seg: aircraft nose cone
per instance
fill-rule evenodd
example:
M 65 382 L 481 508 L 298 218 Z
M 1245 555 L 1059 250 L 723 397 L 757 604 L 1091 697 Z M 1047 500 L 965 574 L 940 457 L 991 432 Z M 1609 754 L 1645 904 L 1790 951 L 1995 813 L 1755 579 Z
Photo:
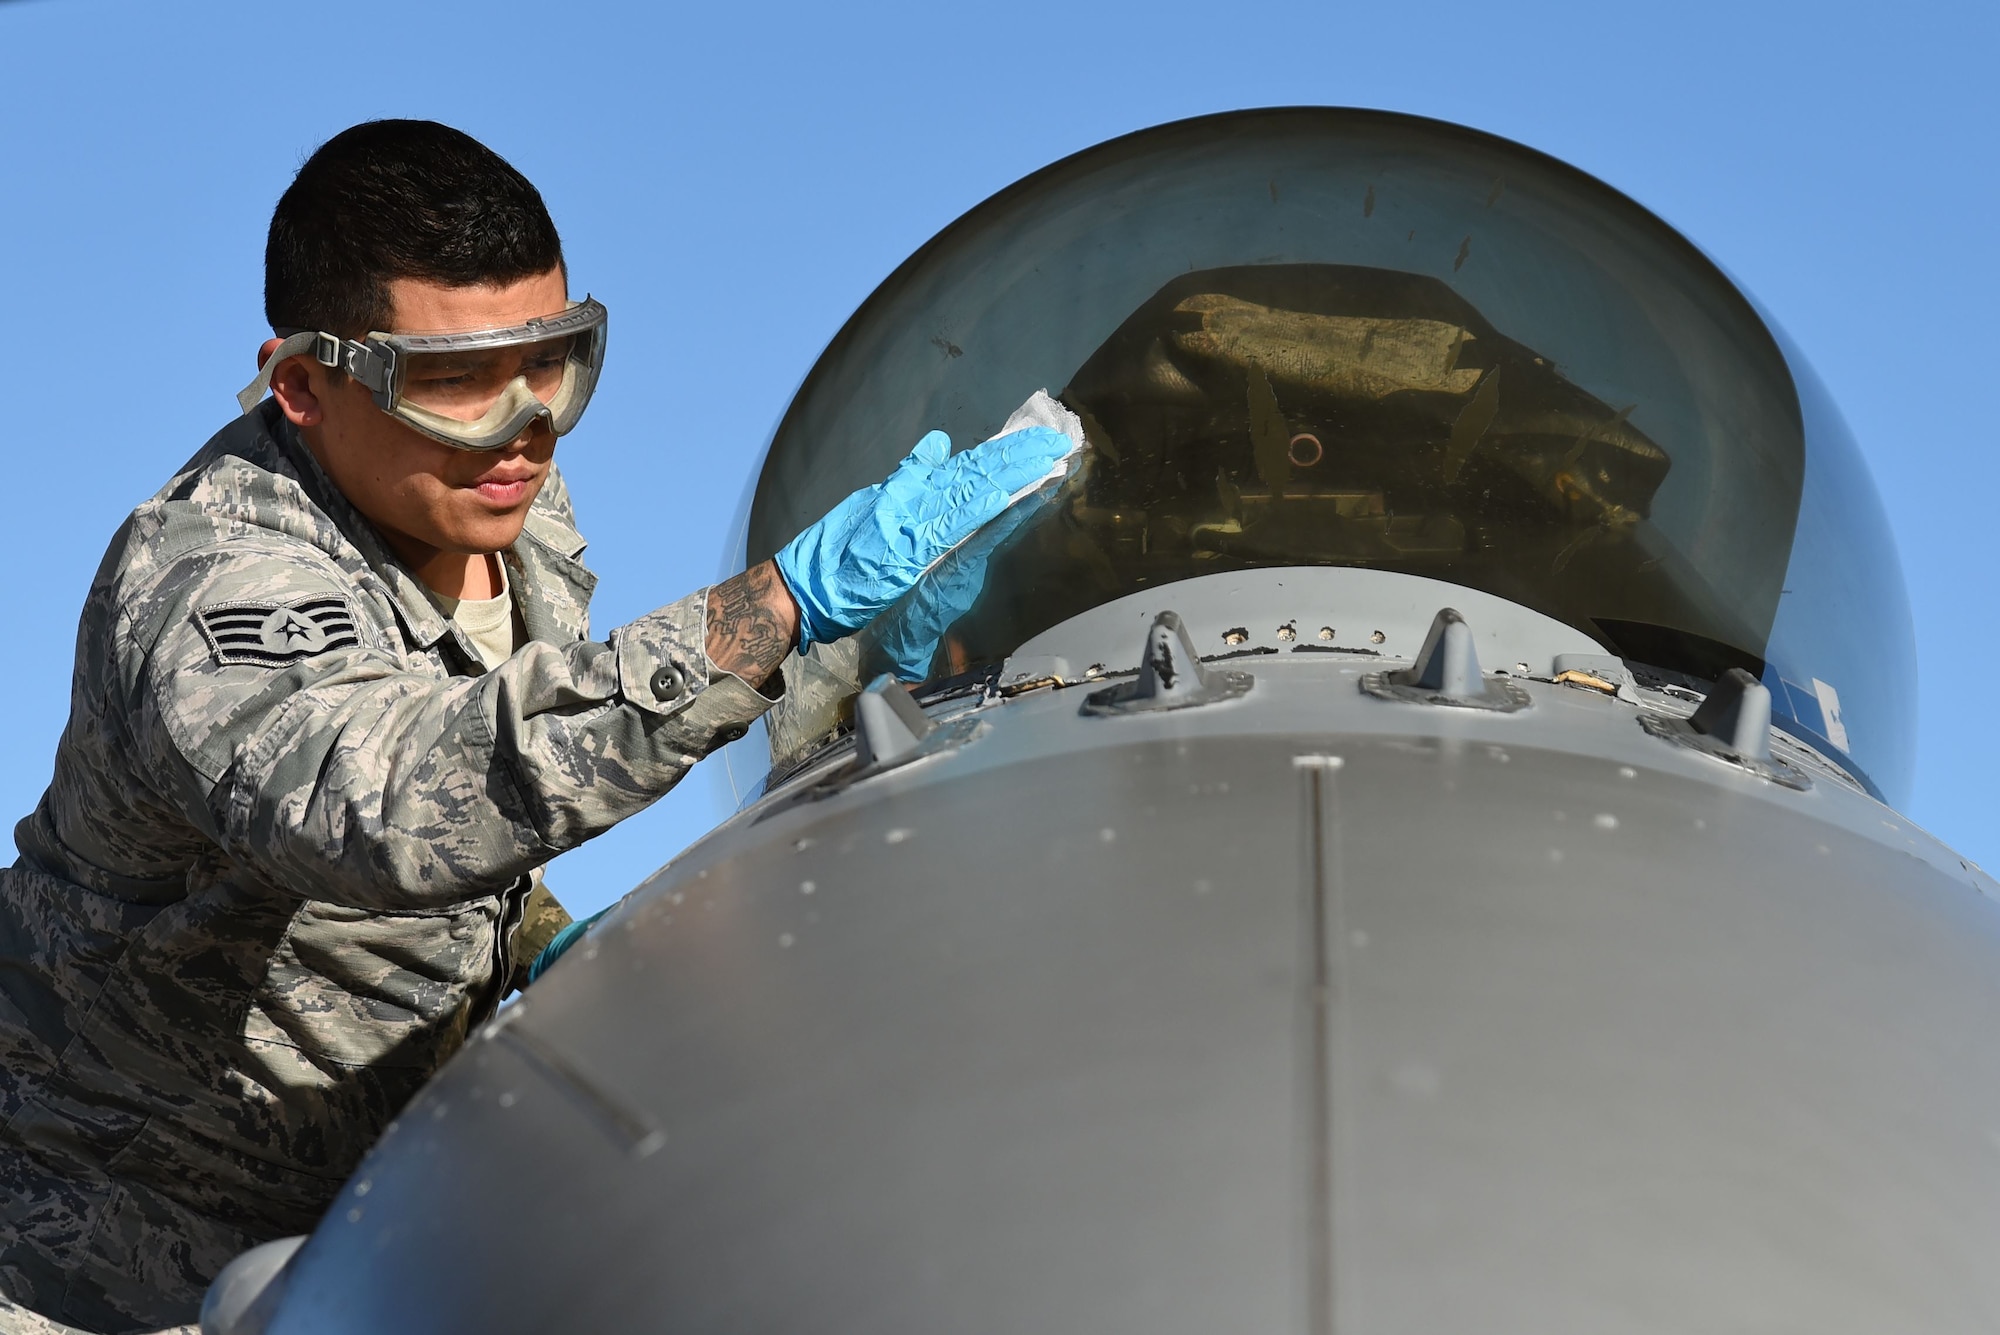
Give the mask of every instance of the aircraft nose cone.
M 894 795 L 795 805 L 724 862 L 674 867 L 593 932 L 594 958 L 567 959 L 409 1108 L 296 1263 L 277 1335 L 578 1329 L 1044 1332 L 1674 1332 L 1751 1328 L 1771 1312 L 1814 1332 L 1898 1329 L 1919 1308 L 1929 1330 L 1978 1330 L 1989 1241 L 2000 1233 L 2000 1171 L 1955 1108 L 2000 1106 L 2000 1061 L 1869 1041 L 1878 1032 L 1953 1034 L 2000 1001 L 1983 953 L 1999 943 L 1978 899 L 1954 888 L 1917 914 L 1879 888 L 1909 877 L 1909 856 L 1772 803 L 1747 816 L 1731 769 L 1722 783 L 1521 746 L 1389 737 L 1305 746 L 1282 737 L 1184 735 L 911 780 L 931 759 L 881 777 Z M 1923 1172 L 1912 1147 L 1950 1146 L 1951 1174 Z M 1894 987 L 1893 959 L 1925 959 L 1923 988 Z M 1125 727 L 1132 717 L 1084 720 L 1058 698 L 1065 727 Z M 1272 673 L 1240 704 L 1282 705 Z M 1942 1080 L 1958 1092 L 1945 1102 L 1905 1096 Z

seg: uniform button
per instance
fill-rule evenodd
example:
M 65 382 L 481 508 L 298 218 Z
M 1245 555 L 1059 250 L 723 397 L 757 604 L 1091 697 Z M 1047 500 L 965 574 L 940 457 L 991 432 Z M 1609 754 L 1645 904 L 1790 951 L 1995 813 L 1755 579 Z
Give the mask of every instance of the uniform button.
M 744 724 L 731 724 L 718 729 L 718 737 L 725 743 L 731 743 L 741 739 L 746 735 L 748 730 Z
M 659 667 L 650 679 L 650 686 L 656 697 L 662 701 L 672 701 L 682 695 L 686 688 L 686 676 L 676 665 L 669 663 Z

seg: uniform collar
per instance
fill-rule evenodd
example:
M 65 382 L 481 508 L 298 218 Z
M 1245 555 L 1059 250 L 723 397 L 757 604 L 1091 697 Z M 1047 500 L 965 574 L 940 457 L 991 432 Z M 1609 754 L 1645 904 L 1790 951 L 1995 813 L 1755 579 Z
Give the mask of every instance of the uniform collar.
M 580 560 L 587 543 L 553 502 L 545 507 L 539 496 L 519 538 L 505 555 L 515 577 L 516 601 L 530 639 L 557 644 L 570 643 L 588 636 L 588 606 L 598 578 Z M 557 496 L 562 495 L 560 479 L 553 474 L 543 496 L 553 488 Z

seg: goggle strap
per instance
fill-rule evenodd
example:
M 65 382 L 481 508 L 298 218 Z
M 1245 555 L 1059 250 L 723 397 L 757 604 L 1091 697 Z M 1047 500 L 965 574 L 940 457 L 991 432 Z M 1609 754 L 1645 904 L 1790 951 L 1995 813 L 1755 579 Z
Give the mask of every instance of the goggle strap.
M 256 377 L 237 396 L 240 411 L 248 412 L 263 398 L 278 367 L 289 358 L 307 353 L 314 353 L 317 360 L 317 346 L 323 335 L 312 331 L 302 331 L 286 337 L 266 360 Z
M 316 331 L 299 331 L 284 338 L 266 361 L 257 376 L 237 396 L 240 411 L 247 412 L 263 398 L 278 367 L 286 360 L 301 355 L 310 355 L 323 366 L 345 372 L 379 395 L 386 392 L 391 368 L 382 356 L 367 345 Z

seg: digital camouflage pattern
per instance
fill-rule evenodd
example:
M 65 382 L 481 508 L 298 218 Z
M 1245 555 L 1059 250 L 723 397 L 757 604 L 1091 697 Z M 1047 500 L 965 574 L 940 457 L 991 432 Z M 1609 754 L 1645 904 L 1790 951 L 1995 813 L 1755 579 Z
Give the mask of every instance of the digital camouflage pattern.
M 78 1335 L 79 1328 L 55 1322 L 0 1296 L 0 1335 Z M 183 1324 L 154 1333 L 154 1335 L 201 1335 L 199 1324 Z
M 714 746 L 740 733 L 770 702 L 740 679 L 713 669 L 704 652 L 704 591 L 592 640 L 586 622 L 592 584 L 563 483 L 553 473 L 505 561 L 530 642 L 493 672 L 334 487 L 269 401 L 225 428 L 115 535 L 81 614 L 69 716 L 46 795 L 15 833 L 20 856 L 0 882 L 0 1296 L 57 1320 L 107 1332 L 192 1322 L 207 1280 L 236 1253 L 266 1239 L 308 1231 L 388 1120 L 487 1015 L 566 916 L 537 879 L 541 864 L 650 804 Z

